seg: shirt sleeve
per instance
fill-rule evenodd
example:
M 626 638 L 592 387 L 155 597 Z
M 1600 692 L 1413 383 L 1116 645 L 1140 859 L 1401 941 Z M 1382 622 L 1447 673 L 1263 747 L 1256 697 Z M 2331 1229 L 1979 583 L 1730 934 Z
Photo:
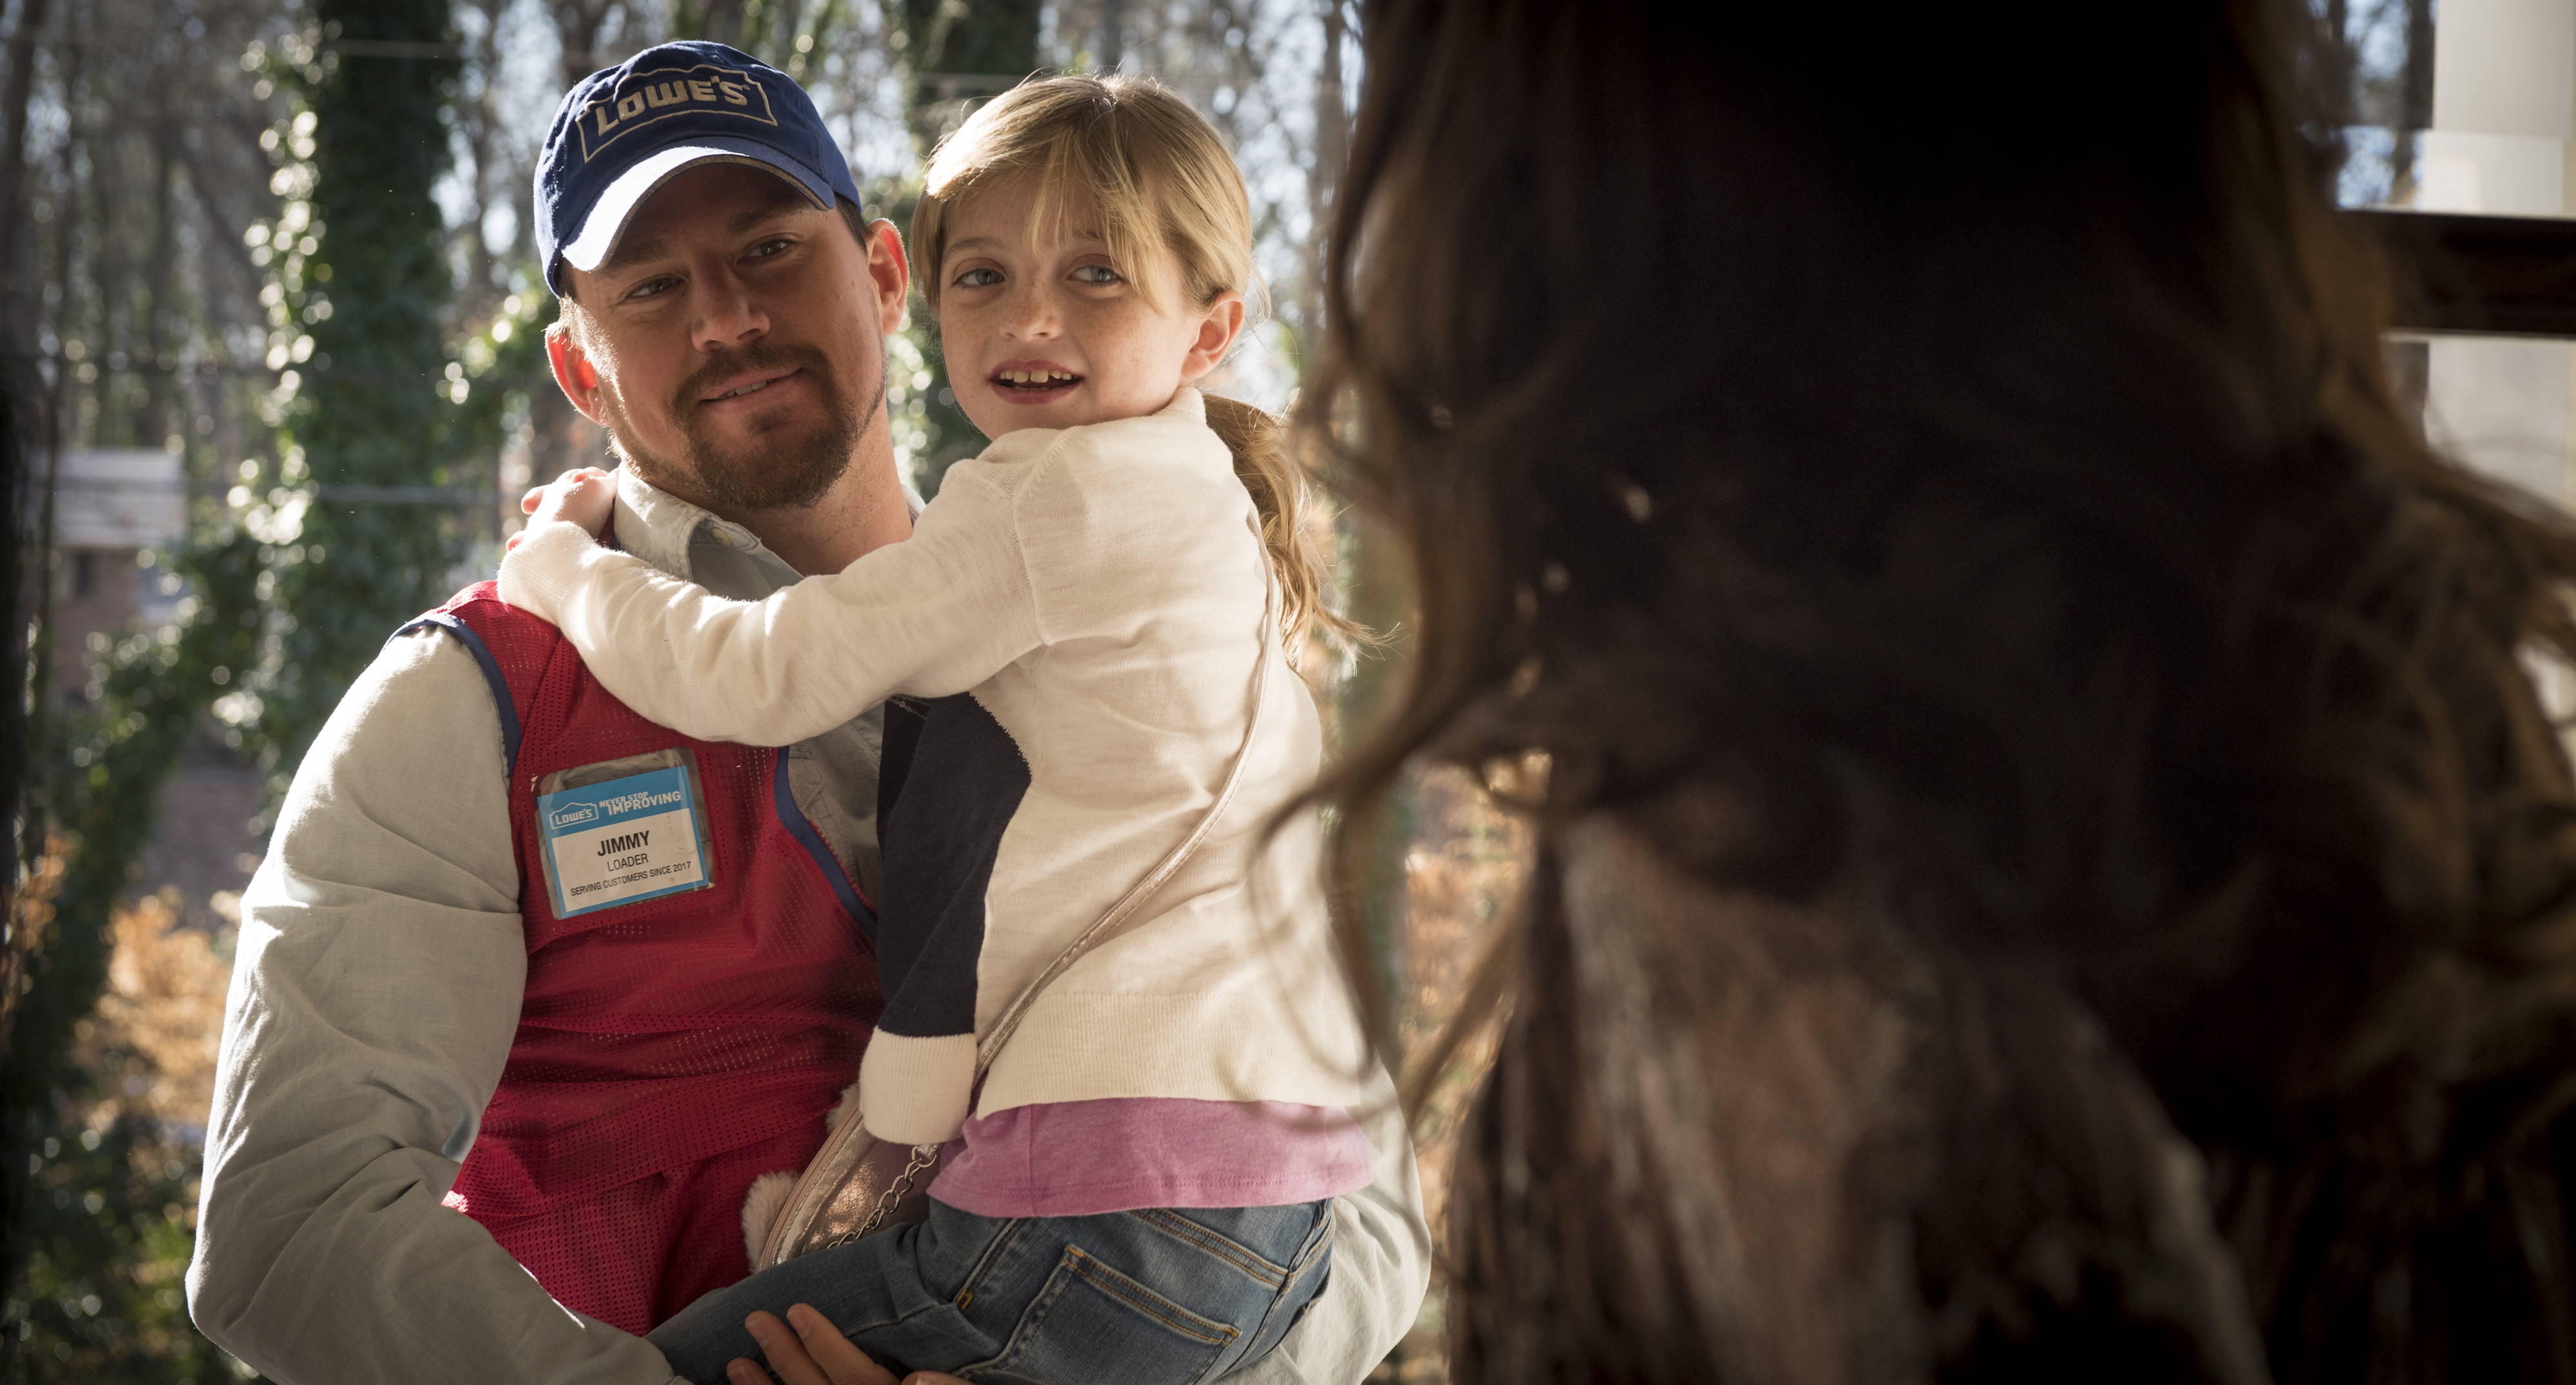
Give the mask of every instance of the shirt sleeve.
M 500 728 L 490 688 L 468 651 L 449 636 L 427 634 L 393 640 L 341 703 L 298 770 L 267 857 L 247 892 L 207 1138 L 198 1238 L 187 1281 L 193 1319 L 207 1336 L 283 1385 L 368 1381 L 540 1380 L 595 1385 L 671 1385 L 675 1377 L 650 1343 L 561 1307 L 476 1222 L 442 1205 L 497 1084 L 515 1031 L 526 966 Z
M 1376 1178 L 1369 1187 L 1335 1199 L 1331 1265 L 1326 1288 L 1307 1315 L 1260 1361 L 1225 1378 L 1237 1385 L 1354 1385 L 1379 1363 L 1414 1324 L 1429 1282 L 1431 1241 L 1423 1211 L 1415 1154 L 1391 1085 L 1381 1073 L 1378 1083 L 1383 1099 L 1354 1114 L 1371 1143 Z
M 578 526 L 561 522 L 532 527 L 501 567 L 503 599 L 558 625 L 602 684 L 644 718 L 698 738 L 767 746 L 796 743 L 839 726 L 895 693 L 943 697 L 979 684 L 1041 643 L 1026 568 L 1006 496 L 968 465 L 959 466 L 903 542 L 878 547 L 835 574 L 810 577 L 759 602 L 730 601 L 593 542 Z

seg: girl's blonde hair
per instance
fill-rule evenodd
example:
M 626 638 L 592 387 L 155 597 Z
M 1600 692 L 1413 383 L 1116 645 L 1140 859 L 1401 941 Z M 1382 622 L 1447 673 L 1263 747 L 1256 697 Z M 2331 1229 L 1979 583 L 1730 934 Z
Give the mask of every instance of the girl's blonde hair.
M 1262 317 L 1266 298 L 1254 262 L 1251 212 L 1240 172 L 1214 128 L 1184 100 L 1150 79 L 1077 75 L 1030 79 L 978 109 L 933 152 L 909 237 L 921 291 L 935 313 L 942 290 L 945 223 L 963 197 L 990 178 L 1035 173 L 1032 227 L 1087 196 L 1109 254 L 1157 312 L 1203 307 L 1225 291 L 1243 294 L 1251 320 Z M 1241 401 L 1206 395 L 1207 422 L 1230 449 L 1237 475 L 1257 505 L 1264 544 L 1281 587 L 1280 638 L 1293 664 L 1313 626 L 1338 639 L 1365 637 L 1328 605 L 1329 563 L 1304 526 L 1306 481 L 1275 418 Z M 1176 264 L 1187 304 L 1163 304 L 1157 267 Z

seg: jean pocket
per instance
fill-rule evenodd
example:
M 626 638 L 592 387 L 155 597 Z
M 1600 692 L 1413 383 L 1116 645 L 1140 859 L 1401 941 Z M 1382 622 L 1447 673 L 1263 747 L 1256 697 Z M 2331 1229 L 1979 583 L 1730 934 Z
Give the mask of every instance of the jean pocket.
M 1315 1245 L 1312 1237 L 1283 1264 L 1229 1236 L 1173 1210 L 1156 1208 L 1129 1211 L 1123 1215 L 1153 1230 L 1169 1244 L 1164 1249 L 1182 1252 L 1198 1273 L 1219 1266 L 1231 1269 L 1265 1291 L 1276 1291 L 1291 1279 Z M 1257 1214 L 1277 1218 L 1283 1225 L 1296 1209 L 1259 1208 L 1233 1214 L 1239 1217 Z M 1272 1247 L 1274 1253 L 1287 1251 L 1285 1244 Z
M 1070 1385 L 1114 1378 L 1126 1385 L 1194 1385 L 1237 1340 L 1238 1329 L 1194 1313 L 1077 1247 L 1069 1246 L 998 1356 L 959 1372 L 967 1378 L 992 1385 Z

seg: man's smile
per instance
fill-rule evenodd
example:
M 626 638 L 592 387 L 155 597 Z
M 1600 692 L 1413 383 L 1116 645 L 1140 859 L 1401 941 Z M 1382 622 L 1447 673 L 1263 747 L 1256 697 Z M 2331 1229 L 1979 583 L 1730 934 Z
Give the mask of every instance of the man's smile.
M 740 347 L 695 359 L 696 369 L 681 379 L 660 402 L 659 426 L 676 435 L 672 450 L 652 463 L 684 476 L 707 498 L 741 512 L 811 505 L 846 469 L 868 418 L 852 402 L 883 389 L 847 379 L 821 347 L 810 342 L 781 342 L 764 334 Z
M 748 398 L 802 373 L 801 369 L 792 368 L 783 370 L 774 369 L 740 374 L 726 379 L 700 395 L 698 402 L 701 406 L 715 405 Z

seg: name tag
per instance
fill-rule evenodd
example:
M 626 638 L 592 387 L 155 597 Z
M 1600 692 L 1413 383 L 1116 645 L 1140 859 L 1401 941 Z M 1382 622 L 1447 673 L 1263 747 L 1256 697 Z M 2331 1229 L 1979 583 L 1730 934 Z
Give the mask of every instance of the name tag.
M 702 797 L 692 756 L 678 748 L 548 775 L 539 782 L 536 809 L 543 861 L 556 917 L 565 918 L 603 908 L 711 886 Z

